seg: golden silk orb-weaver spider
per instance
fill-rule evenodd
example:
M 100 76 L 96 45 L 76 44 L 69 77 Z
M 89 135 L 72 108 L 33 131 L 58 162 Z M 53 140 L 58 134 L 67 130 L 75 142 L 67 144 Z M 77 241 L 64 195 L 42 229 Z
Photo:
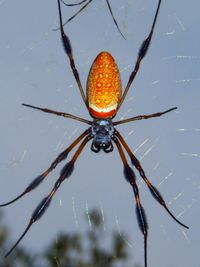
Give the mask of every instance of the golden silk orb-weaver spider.
M 71 21 L 85 9 L 93 0 L 83 0 L 77 3 L 69 4 L 67 3 L 63 0 L 60 1 L 65 5 L 69 7 L 69 6 L 72 7 L 77 6 L 81 6 L 81 8 L 65 22 L 63 23 L 63 27 L 64 26 Z M 106 0 L 106 1 L 108 8 L 108 9 L 110 13 L 114 23 L 117 29 L 123 38 L 126 39 L 120 29 L 116 19 L 115 19 L 109 0 Z
M 139 173 L 141 177 L 148 187 L 152 195 L 158 203 L 160 203 L 167 212 L 177 223 L 186 228 L 190 228 L 179 221 L 168 208 L 163 198 L 158 190 L 152 184 L 147 177 L 139 161 L 135 156 L 115 126 L 129 122 L 161 116 L 176 109 L 176 106 L 165 111 L 146 115 L 141 115 L 118 121 L 112 121 L 121 106 L 138 71 L 142 60 L 145 56 L 149 47 L 152 37 L 161 4 L 161 0 L 159 0 L 152 25 L 149 33 L 147 37 L 143 42 L 139 50 L 136 62 L 123 93 L 121 87 L 121 83 L 119 71 L 116 63 L 112 56 L 107 52 L 102 52 L 97 56 L 92 65 L 88 76 L 87 89 L 87 94 L 85 95 L 74 60 L 72 49 L 69 38 L 64 32 L 61 11 L 60 0 L 58 0 L 58 5 L 61 37 L 65 52 L 69 59 L 71 68 L 79 89 L 81 95 L 87 109 L 93 120 L 91 121 L 67 113 L 54 111 L 47 108 L 42 108 L 26 104 L 22 105 L 45 112 L 72 119 L 77 120 L 86 124 L 91 125 L 80 136 L 53 161 L 49 168 L 31 182 L 21 194 L 14 199 L 10 201 L 0 205 L 2 207 L 10 204 L 14 202 L 37 187 L 47 176 L 50 172 L 54 170 L 61 161 L 65 160 L 73 148 L 78 145 L 78 147 L 71 159 L 62 169 L 60 175 L 49 194 L 41 201 L 34 211 L 30 220 L 25 230 L 17 241 L 4 257 L 6 257 L 10 254 L 23 238 L 31 227 L 33 223 L 40 219 L 48 207 L 54 195 L 64 180 L 72 174 L 75 163 L 81 152 L 89 141 L 92 140 L 91 146 L 91 150 L 96 153 L 102 150 L 107 153 L 114 150 L 113 142 L 116 147 L 121 158 L 124 168 L 124 174 L 127 181 L 133 189 L 136 203 L 136 213 L 139 226 L 144 238 L 144 265 L 147 267 L 147 248 L 148 226 L 145 212 L 141 204 L 138 186 L 137 187 L 135 173 L 128 163 L 124 149 L 130 158 L 132 164 Z

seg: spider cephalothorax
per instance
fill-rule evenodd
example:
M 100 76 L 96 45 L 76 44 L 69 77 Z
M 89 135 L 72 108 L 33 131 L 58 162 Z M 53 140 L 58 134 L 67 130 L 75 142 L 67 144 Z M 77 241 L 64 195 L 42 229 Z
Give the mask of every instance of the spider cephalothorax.
M 58 0 L 60 27 L 61 36 L 65 51 L 69 59 L 71 68 L 77 83 L 81 95 L 88 111 L 94 120 L 92 121 L 66 113 L 38 107 L 26 104 L 22 105 L 48 113 L 73 119 L 84 123 L 91 126 L 77 137 L 69 147 L 62 151 L 46 170 L 32 181 L 21 194 L 12 200 L 1 205 L 0 207 L 8 205 L 14 202 L 37 187 L 60 162 L 66 159 L 74 147 L 79 145 L 70 161 L 66 163 L 52 189 L 49 193 L 39 204 L 34 211 L 27 227 L 21 236 L 10 250 L 7 252 L 6 257 L 10 254 L 26 234 L 33 223 L 40 219 L 48 207 L 54 195 L 64 180 L 72 174 L 75 162 L 88 142 L 92 139 L 91 150 L 97 153 L 102 149 L 107 153 L 113 150 L 113 142 L 117 149 L 121 158 L 124 168 L 124 173 L 127 180 L 133 190 L 136 202 L 136 212 L 139 226 L 144 238 L 144 257 L 145 267 L 147 267 L 147 248 L 148 226 L 144 210 L 140 200 L 139 190 L 136 182 L 135 175 L 127 160 L 125 153 L 127 153 L 132 164 L 139 173 L 154 198 L 168 213 L 173 219 L 183 227 L 188 228 L 175 217 L 168 208 L 162 196 L 156 188 L 147 177 L 139 161 L 135 156 L 118 130 L 114 127 L 118 125 L 139 120 L 152 118 L 161 116 L 176 109 L 176 106 L 163 112 L 159 112 L 147 115 L 140 115 L 118 121 L 112 121 L 124 100 L 133 81 L 140 67 L 140 64 L 147 52 L 151 41 L 161 2 L 161 0 L 159 0 L 151 29 L 147 37 L 143 42 L 139 50 L 137 59 L 124 91 L 122 94 L 120 74 L 116 63 L 111 54 L 105 51 L 99 53 L 93 63 L 89 73 L 86 94 L 85 95 L 73 57 L 70 41 L 63 28 L 60 0 Z
M 92 143 L 91 148 L 92 151 L 97 153 L 98 152 L 102 149 L 107 153 L 113 151 L 113 145 L 111 140 L 114 130 L 113 124 L 111 120 L 112 119 L 94 119 L 94 121 L 92 123 L 92 128 L 91 126 L 92 131 L 93 139 Z

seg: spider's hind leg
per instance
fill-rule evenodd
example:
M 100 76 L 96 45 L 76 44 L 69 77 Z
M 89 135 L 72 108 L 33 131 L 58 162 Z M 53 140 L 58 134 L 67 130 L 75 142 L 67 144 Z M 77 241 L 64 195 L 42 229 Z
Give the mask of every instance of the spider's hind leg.
M 5 257 L 8 257 L 23 238 L 29 230 L 33 224 L 41 218 L 49 206 L 54 195 L 55 194 L 62 183 L 66 178 L 69 178 L 74 168 L 74 165 L 77 159 L 85 146 L 92 137 L 91 133 L 88 133 L 84 139 L 79 146 L 71 160 L 65 165 L 61 172 L 59 177 L 55 183 L 53 188 L 45 198 L 44 197 L 32 214 L 31 218 L 28 225 L 23 233 L 10 250 L 6 253 Z
M 143 235 L 144 239 L 144 257 L 145 267 L 147 267 L 147 245 L 148 229 L 148 225 L 144 209 L 140 201 L 139 191 L 138 187 L 136 183 L 136 179 L 135 174 L 130 166 L 129 166 L 123 150 L 121 145 L 116 135 L 113 135 L 112 139 L 116 145 L 123 163 L 124 167 L 124 172 L 126 180 L 129 182 L 132 187 L 135 196 L 136 204 L 136 213 L 139 227 Z
M 173 219 L 179 224 L 185 228 L 189 229 L 189 227 L 178 220 L 172 213 L 167 206 L 161 194 L 156 187 L 152 185 L 148 178 L 147 178 L 145 173 L 139 161 L 132 152 L 131 150 L 119 132 L 115 129 L 115 134 L 119 139 L 121 143 L 127 152 L 130 158 L 133 165 L 138 171 L 141 177 L 144 181 L 148 187 L 152 195 L 164 208 Z
M 69 153 L 84 137 L 89 134 L 90 130 L 90 128 L 89 128 L 81 134 L 70 146 L 61 153 L 59 155 L 52 163 L 48 169 L 46 170 L 40 175 L 33 180 L 26 188 L 21 194 L 12 200 L 2 204 L 0 204 L 0 207 L 3 207 L 9 205 L 13 203 L 25 195 L 33 190 L 43 182 L 43 181 L 48 175 L 51 171 L 53 171 L 60 162 L 66 159 Z

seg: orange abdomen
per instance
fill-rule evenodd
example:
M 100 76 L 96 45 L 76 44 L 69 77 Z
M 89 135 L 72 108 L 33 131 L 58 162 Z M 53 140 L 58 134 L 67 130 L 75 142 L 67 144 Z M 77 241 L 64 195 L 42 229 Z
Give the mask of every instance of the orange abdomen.
M 121 97 L 121 82 L 119 70 L 117 65 L 113 57 L 107 52 L 102 52 L 98 54 L 92 65 L 88 76 L 87 87 L 87 100 L 90 113 L 92 117 L 99 118 L 111 118 L 115 116 Z

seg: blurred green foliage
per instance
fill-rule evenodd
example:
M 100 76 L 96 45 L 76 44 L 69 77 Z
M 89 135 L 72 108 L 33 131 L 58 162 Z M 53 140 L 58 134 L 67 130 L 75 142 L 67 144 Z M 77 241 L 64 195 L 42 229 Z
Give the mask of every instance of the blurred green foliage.
M 111 239 L 110 245 L 104 240 L 108 238 L 108 233 L 104 231 L 103 226 L 102 216 L 97 210 L 93 210 L 87 215 L 90 219 L 90 228 L 83 236 L 78 233 L 68 234 L 60 234 L 52 243 L 39 254 L 35 254 L 27 251 L 19 245 L 6 260 L 4 256 L 12 244 L 8 239 L 9 235 L 8 229 L 3 222 L 2 214 L 0 214 L 0 266 L 3 267 L 131 267 L 142 267 L 138 265 L 130 264 L 130 257 L 125 239 L 127 240 L 127 237 L 123 234 L 124 239 L 117 232 L 113 232 L 109 238 Z

